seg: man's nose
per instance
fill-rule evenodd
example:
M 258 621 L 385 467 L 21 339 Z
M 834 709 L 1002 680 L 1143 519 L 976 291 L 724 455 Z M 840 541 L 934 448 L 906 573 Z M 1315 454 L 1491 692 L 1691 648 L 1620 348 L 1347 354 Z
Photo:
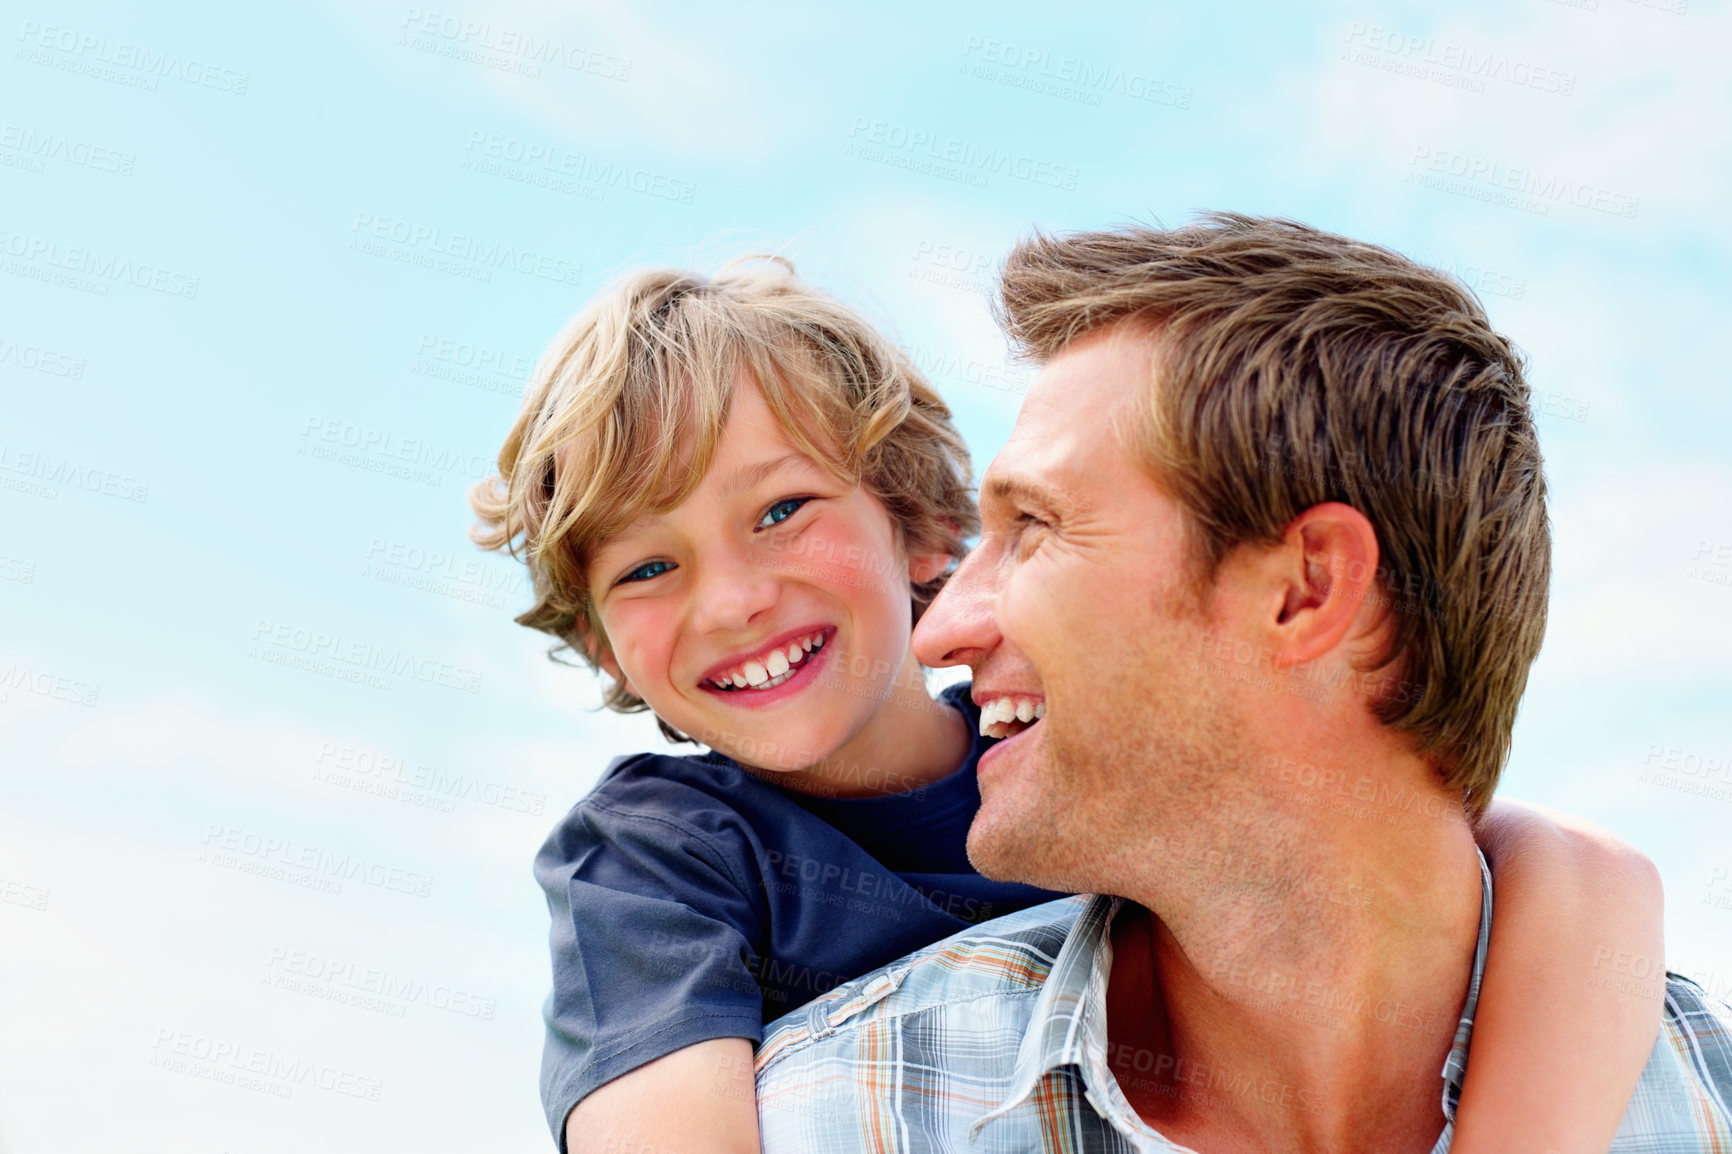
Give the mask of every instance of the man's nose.
M 996 603 L 998 588 L 998 571 L 983 551 L 977 550 L 966 557 L 935 599 L 923 613 L 912 636 L 912 647 L 917 659 L 926 666 L 933 667 L 977 663 L 993 651 L 1001 641 L 996 620 Z
M 780 595 L 780 581 L 775 571 L 753 563 L 740 553 L 706 558 L 699 562 L 701 568 L 695 602 L 694 625 L 704 632 L 744 632 L 751 627 L 756 617 L 774 607 Z

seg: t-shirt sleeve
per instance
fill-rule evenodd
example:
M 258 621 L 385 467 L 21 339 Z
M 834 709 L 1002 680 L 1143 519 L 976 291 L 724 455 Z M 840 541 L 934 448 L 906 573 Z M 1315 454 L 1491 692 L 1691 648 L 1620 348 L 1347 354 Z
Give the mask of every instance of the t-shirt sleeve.
M 713 810 L 692 814 L 670 805 L 663 814 L 641 804 L 623 807 L 592 796 L 570 814 L 538 854 L 534 871 L 548 898 L 553 989 L 544 1012 L 546 1030 L 540 1088 L 550 1127 L 563 1152 L 565 1119 L 574 1105 L 599 1086 L 675 1050 L 714 1038 L 745 1037 L 756 1046 L 762 1034 L 762 997 L 753 968 L 764 910 L 744 831 Z

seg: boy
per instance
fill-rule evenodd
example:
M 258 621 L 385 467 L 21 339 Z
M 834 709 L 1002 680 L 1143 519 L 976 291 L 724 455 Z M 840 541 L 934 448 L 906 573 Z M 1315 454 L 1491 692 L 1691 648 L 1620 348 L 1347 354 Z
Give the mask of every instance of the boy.
M 606 703 L 624 711 L 652 708 L 665 735 L 709 746 L 705 755 L 622 758 L 551 834 L 535 862 L 553 917 L 554 993 L 548 1005 L 541 1092 L 555 1138 L 572 1149 L 757 1150 L 749 1059 L 766 1023 L 846 980 L 974 923 L 1059 896 L 975 874 L 963 850 L 978 798 L 973 766 L 1006 713 L 1038 724 L 1036 701 L 974 702 L 963 685 L 933 700 L 908 645 L 912 624 L 977 526 L 966 451 L 942 402 L 902 355 L 849 310 L 804 286 L 774 260 L 703 278 L 680 272 L 641 272 L 604 294 L 570 324 L 546 354 L 499 457 L 500 475 L 474 491 L 479 543 L 525 556 L 537 601 L 518 621 L 549 632 L 611 678 Z M 1505 809 L 1482 829 L 1489 856 L 1503 859 L 1498 899 L 1536 909 L 1510 925 L 1556 923 L 1539 910 L 1598 902 L 1593 931 L 1553 925 L 1550 941 L 1499 940 L 1490 952 L 1493 970 L 1591 956 L 1609 924 L 1628 928 L 1628 946 L 1658 957 L 1657 886 L 1650 867 L 1588 835 Z M 1658 1006 L 1642 1005 L 1512 1086 L 1470 1090 L 1466 1116 L 1547 1109 L 1563 1123 L 1604 1116 L 1608 1140 L 1656 1032 Z M 1571 1049 L 1557 1044 L 1552 1006 L 1488 990 L 1475 1057 L 1520 1049 L 1515 1039 L 1552 1029 L 1548 1056 Z M 1620 898 L 1608 920 L 1605 892 Z

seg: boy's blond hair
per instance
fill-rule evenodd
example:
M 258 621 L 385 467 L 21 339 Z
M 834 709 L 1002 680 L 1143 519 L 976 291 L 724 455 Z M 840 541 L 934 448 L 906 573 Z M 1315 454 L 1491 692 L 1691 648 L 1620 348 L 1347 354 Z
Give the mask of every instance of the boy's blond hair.
M 740 372 L 754 382 L 793 443 L 844 481 L 864 486 L 888 511 L 903 552 L 964 554 L 964 539 L 979 531 L 967 450 L 942 401 L 909 359 L 854 312 L 802 283 L 780 257 L 734 262 L 711 279 L 682 270 L 647 270 L 630 275 L 592 301 L 556 338 L 536 367 L 522 408 L 498 456 L 499 473 L 472 487 L 469 500 L 480 522 L 470 534 L 479 545 L 523 558 L 531 575 L 536 603 L 515 620 L 559 638 L 550 655 L 572 648 L 597 670 L 608 644 L 589 598 L 586 563 L 595 548 L 642 515 L 666 513 L 689 496 L 710 466 Z M 605 704 L 624 713 L 643 710 L 645 703 L 616 682 L 606 691 Z M 942 577 L 910 589 L 914 615 L 938 593 Z M 662 722 L 671 739 L 686 740 Z

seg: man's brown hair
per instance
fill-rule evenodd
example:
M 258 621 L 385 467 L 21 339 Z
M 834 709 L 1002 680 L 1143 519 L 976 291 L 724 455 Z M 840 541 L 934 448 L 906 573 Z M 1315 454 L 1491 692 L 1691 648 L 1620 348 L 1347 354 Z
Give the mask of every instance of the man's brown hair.
M 1277 543 L 1289 521 L 1311 506 L 1339 500 L 1363 512 L 1376 529 L 1380 553 L 1378 581 L 1395 612 L 1373 699 L 1379 721 L 1409 734 L 1476 818 L 1488 803 L 1507 758 L 1514 718 L 1545 628 L 1551 545 L 1542 462 L 1520 356 L 1465 287 L 1394 252 L 1283 220 L 1216 212 L 1172 231 L 1138 226 L 1054 236 L 1036 233 L 1016 247 L 1003 270 L 999 319 L 1024 355 L 1043 362 L 1085 334 L 1128 322 L 1160 333 L 1156 362 L 1119 435 L 1150 475 L 1188 511 L 1199 574 L 1209 582 L 1226 554 L 1242 543 Z
M 886 508 L 903 552 L 964 554 L 964 540 L 979 530 L 967 449 L 941 399 L 906 355 L 851 309 L 800 281 L 787 261 L 772 257 L 738 260 L 712 278 L 684 270 L 652 269 L 631 274 L 600 294 L 554 340 L 533 373 L 523 406 L 498 455 L 498 473 L 474 486 L 469 499 L 479 521 L 470 534 L 479 545 L 523 557 L 532 580 L 536 603 L 515 620 L 551 634 L 595 666 L 608 649 L 589 595 L 587 562 L 594 549 L 640 516 L 667 512 L 689 497 L 710 465 L 741 377 L 752 381 L 793 443 L 841 479 L 862 486 Z M 642 710 L 645 703 L 616 682 L 605 692 L 605 704 L 622 712 Z M 931 601 L 946 577 L 910 587 L 912 613 Z M 663 732 L 673 740 L 687 740 L 662 722 Z

